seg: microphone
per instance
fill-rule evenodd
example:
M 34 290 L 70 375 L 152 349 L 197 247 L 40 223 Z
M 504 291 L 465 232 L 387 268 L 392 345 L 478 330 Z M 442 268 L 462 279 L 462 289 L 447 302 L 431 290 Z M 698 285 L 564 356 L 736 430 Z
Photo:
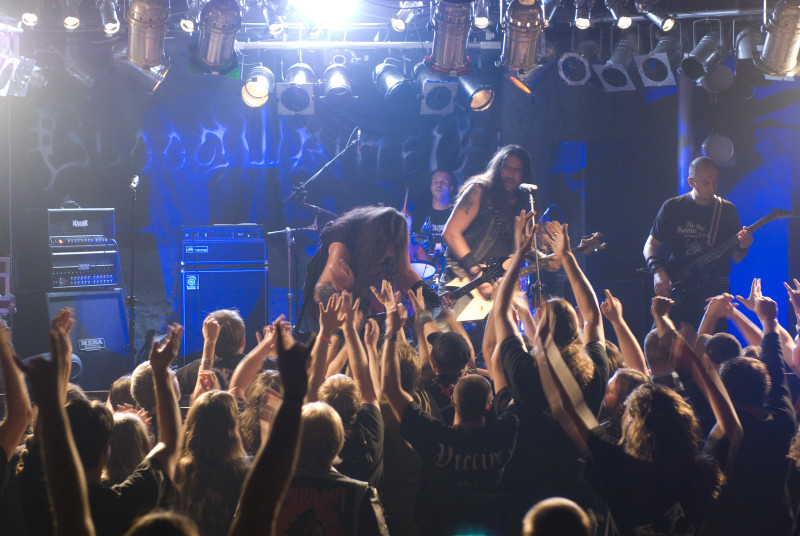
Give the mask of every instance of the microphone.
M 358 128 L 357 131 L 356 148 L 357 146 L 356 153 L 360 155 L 361 138 L 362 132 L 360 128 Z
M 518 188 L 522 191 L 529 192 L 529 193 L 533 191 L 538 189 L 537 185 L 533 184 L 525 183 L 521 183 Z
M 129 186 L 129 188 L 135 191 L 139 184 L 140 179 L 138 175 L 134 175 L 131 179 Z

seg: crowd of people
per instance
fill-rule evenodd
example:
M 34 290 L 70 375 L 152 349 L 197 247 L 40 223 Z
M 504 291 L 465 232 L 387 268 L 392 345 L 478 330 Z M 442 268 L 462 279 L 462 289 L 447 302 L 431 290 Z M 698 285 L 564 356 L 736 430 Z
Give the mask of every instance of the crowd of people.
M 673 269 L 659 255 L 677 218 L 665 203 L 644 250 L 658 292 L 650 304 L 654 329 L 640 342 L 625 322 L 622 303 L 606 289 L 601 302 L 571 250 L 568 224 L 537 221 L 518 194 L 519 183 L 530 175 L 528 154 L 511 145 L 498 152 L 484 175 L 464 185 L 443 233 L 460 272 L 480 277 L 485 254 L 512 254 L 503 278 L 479 290 L 492 303 L 479 348 L 457 320 L 448 295 L 437 296 L 409 266 L 407 220 L 395 209 L 368 207 L 353 210 L 327 228 L 306 285 L 303 322 L 312 332 L 305 343 L 280 316 L 262 330 L 257 346 L 246 352 L 243 320 L 234 309 L 211 312 L 201 326 L 204 342 L 201 358 L 175 371 L 183 327 L 174 324 L 135 370 L 109 387 L 107 401 L 89 400 L 78 386 L 70 384 L 72 311 L 62 310 L 52 320 L 50 356 L 21 360 L 14 354 L 9 327 L 0 324 L 0 358 L 5 384 L 5 419 L 0 425 L 0 526 L 10 535 L 350 535 L 354 536 L 557 535 L 799 535 L 800 449 L 795 407 L 800 398 L 790 391 L 786 377 L 800 374 L 800 341 L 779 324 L 778 303 L 763 294 L 756 278 L 747 297 L 730 295 L 728 286 L 706 297 L 695 318 L 683 307 L 679 326 L 670 314 L 675 304 L 667 295 Z M 574 302 L 560 297 L 532 301 L 520 291 L 520 272 L 540 239 L 565 277 Z M 693 168 L 693 200 L 713 218 L 725 209 L 702 180 L 716 180 L 715 167 L 701 160 Z M 800 282 L 786 283 L 788 303 L 800 323 Z M 742 259 L 753 238 L 742 228 L 732 260 Z M 748 345 L 717 328 L 730 320 Z M 697 240 L 698 225 L 693 223 L 684 241 Z M 740 309 L 753 310 L 761 326 L 754 324 Z M 724 284 L 717 271 L 708 284 Z

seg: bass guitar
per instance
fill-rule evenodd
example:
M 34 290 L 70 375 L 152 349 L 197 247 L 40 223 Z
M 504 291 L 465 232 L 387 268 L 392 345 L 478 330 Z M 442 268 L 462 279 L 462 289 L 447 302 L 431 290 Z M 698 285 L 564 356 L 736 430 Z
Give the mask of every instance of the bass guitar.
M 686 297 L 700 287 L 704 279 L 709 273 L 714 263 L 727 254 L 738 245 L 738 233 L 695 259 L 681 268 L 673 268 L 668 265 L 666 269 L 673 281 L 670 296 L 676 305 L 683 301 Z M 781 219 L 800 217 L 800 212 L 782 209 L 773 209 L 772 211 L 748 227 L 749 232 L 753 233 L 768 223 Z

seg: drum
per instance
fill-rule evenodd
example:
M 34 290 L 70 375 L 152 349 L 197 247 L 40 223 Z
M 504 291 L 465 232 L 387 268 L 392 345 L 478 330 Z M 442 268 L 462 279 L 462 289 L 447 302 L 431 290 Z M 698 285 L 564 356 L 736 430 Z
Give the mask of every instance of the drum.
M 412 260 L 411 267 L 423 280 L 427 280 L 431 278 L 435 275 L 437 271 L 435 265 L 429 262 L 420 260 Z

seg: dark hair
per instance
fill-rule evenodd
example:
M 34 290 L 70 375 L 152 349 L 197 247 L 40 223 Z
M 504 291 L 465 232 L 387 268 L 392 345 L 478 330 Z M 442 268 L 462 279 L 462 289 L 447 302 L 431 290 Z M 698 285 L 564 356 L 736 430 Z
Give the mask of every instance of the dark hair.
M 392 246 L 394 250 L 394 257 L 407 254 L 409 236 L 406 218 L 398 211 L 391 207 L 366 206 L 350 210 L 326 226 L 321 235 L 321 242 L 325 244 L 328 236 L 332 234 L 345 243 L 351 255 L 350 267 L 353 273 L 355 284 L 353 290 L 354 299 L 361 298 L 363 307 L 366 307 L 366 301 L 371 295 L 370 286 L 374 283 L 372 275 L 376 268 L 381 262 L 388 246 Z
M 76 447 L 83 466 L 88 469 L 97 467 L 109 444 L 113 425 L 113 416 L 104 404 L 97 401 L 73 400 L 67 405 L 66 409 Z
M 110 444 L 110 456 L 103 474 L 103 482 L 105 486 L 111 486 L 122 482 L 131 474 L 147 455 L 150 450 L 149 440 L 144 424 L 138 415 L 120 412 L 113 415 L 113 425 Z
M 131 376 L 131 392 L 132 396 L 140 408 L 147 410 L 149 412 L 154 410 L 156 406 L 156 399 L 154 381 L 152 368 L 149 361 L 145 361 L 137 366 L 134 370 Z
M 594 363 L 586 352 L 580 334 L 577 315 L 573 307 L 565 300 L 561 298 L 552 298 L 546 302 L 548 313 L 555 318 L 555 324 L 553 330 L 553 339 L 570 371 L 581 386 L 586 386 L 594 374 Z
M 701 156 L 694 159 L 690 164 L 688 170 L 688 177 L 694 179 L 698 169 L 705 168 L 719 169 L 717 163 L 712 159 L 706 156 Z
M 220 309 L 209 314 L 208 317 L 214 317 L 220 326 L 219 336 L 215 348 L 215 354 L 221 358 L 229 358 L 239 354 L 245 334 L 245 325 L 243 320 L 238 311 L 233 309 Z
M 771 388 L 771 383 L 766 365 L 757 359 L 746 357 L 739 357 L 727 361 L 722 364 L 719 371 L 722 381 L 734 405 L 749 407 L 761 407 L 764 403 L 765 399 Z
M 498 150 L 490 160 L 485 171 L 478 175 L 472 177 L 465 182 L 459 190 L 459 196 L 469 188 L 473 184 L 477 183 L 490 189 L 495 196 L 502 192 L 503 187 L 500 170 L 507 158 L 512 156 L 518 158 L 522 163 L 522 183 L 531 182 L 532 178 L 531 158 L 527 150 L 518 145 L 506 145 Z
M 131 375 L 129 374 L 121 377 L 114 381 L 109 391 L 108 400 L 111 411 L 115 411 L 120 405 L 128 404 L 135 407 L 137 404 L 131 392 Z
M 430 173 L 429 178 L 429 183 L 431 182 L 434 175 L 438 173 L 442 173 L 447 175 L 449 177 L 450 185 L 449 189 L 451 193 L 457 188 L 458 182 L 454 174 L 450 171 L 441 168 L 437 168 Z
M 282 384 L 278 371 L 271 370 L 260 373 L 246 389 L 244 400 L 244 408 L 238 418 L 238 425 L 243 447 L 248 455 L 255 455 L 261 444 L 260 410 L 262 399 L 269 388 L 277 392 L 282 392 Z
M 651 381 L 647 375 L 637 370 L 630 368 L 620 367 L 612 374 L 611 378 L 614 379 L 618 390 L 617 392 L 620 403 L 624 402 L 630 394 L 640 386 Z
M 609 377 L 613 375 L 617 370 L 624 366 L 623 358 L 620 349 L 616 344 L 609 340 L 605 340 L 605 349 L 609 364 Z

